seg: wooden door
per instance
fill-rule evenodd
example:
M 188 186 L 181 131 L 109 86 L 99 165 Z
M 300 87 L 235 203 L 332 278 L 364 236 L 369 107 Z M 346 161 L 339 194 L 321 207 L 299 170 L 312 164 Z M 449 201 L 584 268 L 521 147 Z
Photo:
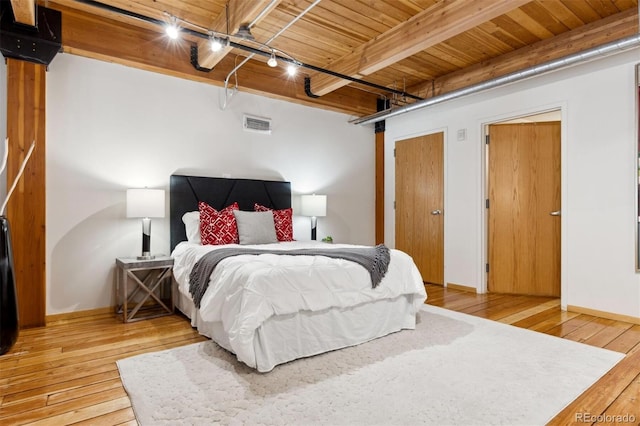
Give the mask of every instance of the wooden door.
M 560 122 L 543 122 L 539 123 L 490 125 L 489 129 L 488 164 L 488 178 L 489 202 L 488 217 L 488 290 L 493 292 L 553 296 L 560 296 Z
M 429 135 L 398 141 L 395 148 L 396 192 L 396 230 L 396 247 L 412 256 L 425 282 L 443 285 L 444 281 L 444 182 L 443 149 L 444 133 Z

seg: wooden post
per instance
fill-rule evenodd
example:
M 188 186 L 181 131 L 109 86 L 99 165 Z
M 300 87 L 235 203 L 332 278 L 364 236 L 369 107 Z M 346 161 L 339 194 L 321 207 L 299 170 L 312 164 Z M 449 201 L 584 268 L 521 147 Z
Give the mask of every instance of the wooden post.
M 384 243 L 384 138 L 384 131 L 375 133 L 375 188 L 375 240 L 376 244 L 380 244 Z
M 18 297 L 19 319 L 21 329 L 45 325 L 46 302 L 45 267 L 46 262 L 45 229 L 45 110 L 46 66 L 20 60 L 7 58 L 7 135 L 9 139 L 9 153 L 7 167 L 7 188 L 11 186 L 34 139 L 37 145 L 8 204 L 5 214 L 9 221 L 12 237 L 16 286 Z
M 375 240 L 376 244 L 381 244 L 385 242 L 384 227 L 384 212 L 385 202 L 384 197 L 385 193 L 384 188 L 384 181 L 385 157 L 384 153 L 385 145 L 385 140 L 386 122 L 383 120 L 375 123 L 375 213 Z M 377 111 L 382 111 L 390 108 L 390 104 L 388 99 L 380 98 L 376 102 L 376 107 Z

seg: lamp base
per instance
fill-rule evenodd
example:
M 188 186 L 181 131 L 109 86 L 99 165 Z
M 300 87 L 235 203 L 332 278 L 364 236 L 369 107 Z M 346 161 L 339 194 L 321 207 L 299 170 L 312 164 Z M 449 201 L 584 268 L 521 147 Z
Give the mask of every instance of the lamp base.
M 311 219 L 311 240 L 316 240 L 317 232 L 317 218 L 314 216 L 312 216 Z
M 151 219 L 147 217 L 142 219 L 142 247 L 141 256 L 137 256 L 137 260 L 151 260 L 155 258 L 155 256 L 151 255 L 150 250 L 150 239 Z

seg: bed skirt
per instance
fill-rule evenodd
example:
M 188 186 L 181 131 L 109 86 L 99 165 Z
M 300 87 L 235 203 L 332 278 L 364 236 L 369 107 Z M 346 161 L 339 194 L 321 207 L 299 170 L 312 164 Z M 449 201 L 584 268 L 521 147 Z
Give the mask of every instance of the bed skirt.
M 416 315 L 412 297 L 403 295 L 396 298 L 370 302 L 347 308 L 337 308 L 318 311 L 303 311 L 293 314 L 272 316 L 257 329 L 253 342 L 256 369 L 261 372 L 271 371 L 276 365 L 302 358 L 366 342 L 403 329 L 415 329 Z M 228 351 L 233 352 L 220 322 L 207 322 L 201 319 L 199 312 L 189 297 L 181 293 L 174 284 L 174 296 L 175 306 L 191 320 L 191 324 L 202 334 L 210 338 Z

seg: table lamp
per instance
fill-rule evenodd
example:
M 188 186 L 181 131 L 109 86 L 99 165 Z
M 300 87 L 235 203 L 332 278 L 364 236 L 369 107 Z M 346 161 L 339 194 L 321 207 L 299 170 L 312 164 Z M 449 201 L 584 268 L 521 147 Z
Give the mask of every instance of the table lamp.
M 151 218 L 154 217 L 161 218 L 165 216 L 165 191 L 160 189 L 152 189 L 145 188 L 141 189 L 127 189 L 126 194 L 126 214 L 128 218 L 142 218 L 142 255 L 137 257 L 140 260 L 149 260 L 154 259 L 150 252 L 150 240 Z
M 301 215 L 311 217 L 311 239 L 316 241 L 317 217 L 326 217 L 326 209 L 327 199 L 326 195 L 319 195 L 314 194 L 310 195 L 301 195 Z

